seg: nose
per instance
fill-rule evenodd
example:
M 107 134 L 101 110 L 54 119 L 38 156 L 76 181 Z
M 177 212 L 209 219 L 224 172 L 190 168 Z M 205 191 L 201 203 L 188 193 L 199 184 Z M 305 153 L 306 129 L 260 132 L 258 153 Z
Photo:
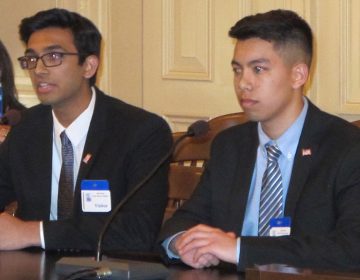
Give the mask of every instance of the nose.
M 235 85 L 238 89 L 239 90 L 243 92 L 244 91 L 249 91 L 252 89 L 251 82 L 251 78 L 248 72 L 249 71 L 243 70 L 242 74 L 238 76 L 235 76 Z
M 38 74 L 47 73 L 48 69 L 47 71 L 47 68 L 43 62 L 42 59 L 39 58 L 37 61 L 36 67 L 34 69 L 35 74 Z

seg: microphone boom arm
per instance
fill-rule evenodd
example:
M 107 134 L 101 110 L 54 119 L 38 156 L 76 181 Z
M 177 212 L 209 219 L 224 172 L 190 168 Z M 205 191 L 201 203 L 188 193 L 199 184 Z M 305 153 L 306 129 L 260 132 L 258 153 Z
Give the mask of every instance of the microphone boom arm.
M 96 255 L 96 261 L 98 262 L 102 260 L 102 245 L 105 234 L 108 230 L 109 226 L 117 214 L 119 210 L 123 207 L 123 205 L 127 203 L 146 182 L 157 172 L 161 165 L 165 163 L 166 160 L 170 157 L 177 146 L 184 138 L 195 136 L 189 133 L 185 133 L 185 134 L 180 136 L 175 142 L 172 147 L 169 151 L 153 168 L 147 175 L 144 179 L 139 182 L 130 192 L 128 192 L 118 205 L 115 207 L 110 215 L 107 219 L 99 235 L 97 246 Z

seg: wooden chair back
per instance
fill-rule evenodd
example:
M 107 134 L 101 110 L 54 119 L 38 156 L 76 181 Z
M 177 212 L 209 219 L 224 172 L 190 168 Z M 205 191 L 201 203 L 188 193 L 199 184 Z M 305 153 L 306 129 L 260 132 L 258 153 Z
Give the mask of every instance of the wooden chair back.
M 204 163 L 210 158 L 210 150 L 211 144 L 215 136 L 221 131 L 232 126 L 244 123 L 247 119 L 244 113 L 240 112 L 219 116 L 210 120 L 209 121 L 209 132 L 200 137 L 190 137 L 183 140 L 175 149 L 170 166 L 169 177 L 169 196 L 168 205 L 165 214 L 164 221 L 168 219 L 191 195 L 196 187 L 204 170 Z M 177 132 L 172 135 L 174 140 L 175 141 L 186 132 Z
M 360 128 L 360 120 L 355 120 L 357 121 L 354 121 L 351 123 L 358 127 Z

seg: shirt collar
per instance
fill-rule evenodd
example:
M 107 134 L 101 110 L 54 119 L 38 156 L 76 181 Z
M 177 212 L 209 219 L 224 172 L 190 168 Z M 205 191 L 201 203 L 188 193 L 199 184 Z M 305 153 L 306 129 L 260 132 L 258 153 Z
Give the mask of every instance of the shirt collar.
M 67 128 L 63 127 L 55 116 L 54 111 L 52 111 L 54 127 L 54 131 L 56 139 L 59 139 L 61 133 L 65 130 L 68 137 L 73 145 L 76 146 L 87 134 L 88 130 L 94 110 L 96 98 L 96 95 L 94 87 L 91 88 L 92 96 L 90 102 L 88 106 Z
M 260 147 L 264 155 L 266 155 L 266 151 L 265 144 L 270 144 L 271 145 L 276 144 L 284 156 L 289 159 L 293 158 L 295 154 L 298 144 L 304 123 L 308 108 L 308 101 L 306 97 L 303 97 L 304 103 L 303 109 L 297 118 L 293 123 L 279 138 L 275 140 L 271 139 L 266 135 L 261 126 L 260 121 L 258 124 L 258 132 Z

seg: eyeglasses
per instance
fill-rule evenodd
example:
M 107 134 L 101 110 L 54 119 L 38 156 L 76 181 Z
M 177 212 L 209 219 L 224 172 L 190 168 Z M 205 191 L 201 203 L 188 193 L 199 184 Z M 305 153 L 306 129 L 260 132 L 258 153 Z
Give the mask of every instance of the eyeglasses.
M 47 67 L 53 67 L 58 66 L 62 64 L 63 58 L 66 55 L 80 55 L 79 53 L 61 52 L 51 52 L 44 54 L 41 56 L 32 56 L 28 55 L 20 57 L 18 59 L 21 68 L 24 69 L 30 70 L 36 68 L 38 60 L 41 59 L 43 64 Z

